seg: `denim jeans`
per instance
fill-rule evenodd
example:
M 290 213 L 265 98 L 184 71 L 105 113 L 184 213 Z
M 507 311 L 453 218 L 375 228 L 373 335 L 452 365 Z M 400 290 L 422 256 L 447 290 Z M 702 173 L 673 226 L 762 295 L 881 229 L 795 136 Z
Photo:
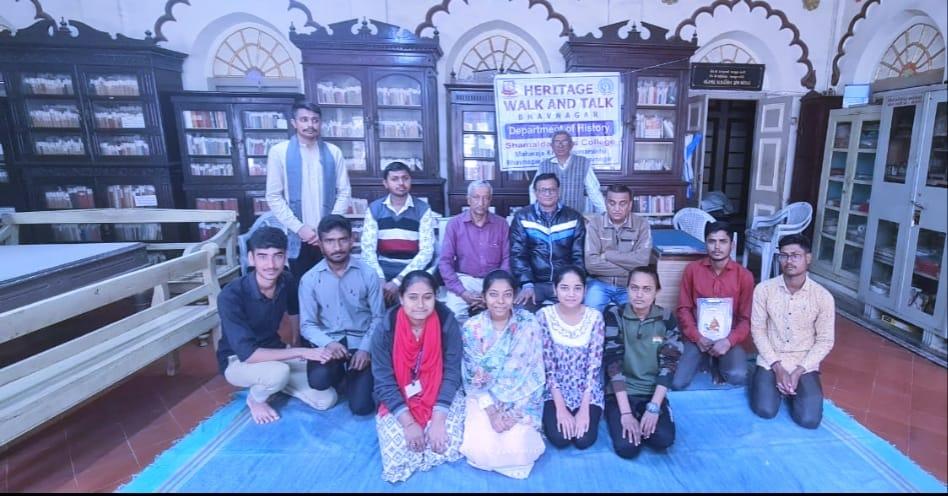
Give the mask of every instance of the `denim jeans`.
M 614 303 L 622 307 L 628 303 L 628 293 L 626 288 L 614 286 L 596 279 L 589 278 L 584 303 L 584 304 L 602 312 L 609 303 Z

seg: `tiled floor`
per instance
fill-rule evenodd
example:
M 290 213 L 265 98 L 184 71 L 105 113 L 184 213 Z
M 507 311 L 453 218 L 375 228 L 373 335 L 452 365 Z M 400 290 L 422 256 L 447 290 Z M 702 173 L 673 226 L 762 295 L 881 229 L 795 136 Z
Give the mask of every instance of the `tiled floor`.
M 0 491 L 111 491 L 128 480 L 220 406 L 227 403 L 233 390 L 217 373 L 212 349 L 188 345 L 181 352 L 182 369 L 176 377 L 164 376 L 164 362 L 157 362 L 112 391 L 18 444 L 0 457 Z M 841 317 L 837 321 L 837 338 L 835 348 L 823 365 L 824 389 L 828 397 L 873 431 L 888 440 L 944 482 L 948 477 L 948 383 L 948 372 Z

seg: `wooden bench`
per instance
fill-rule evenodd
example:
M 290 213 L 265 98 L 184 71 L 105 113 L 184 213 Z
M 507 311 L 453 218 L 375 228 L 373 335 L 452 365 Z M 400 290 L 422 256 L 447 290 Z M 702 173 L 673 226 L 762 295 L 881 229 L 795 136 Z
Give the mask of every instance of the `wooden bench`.
M 196 252 L 118 276 L 5 312 L 0 314 L 0 344 L 136 294 L 153 290 L 151 307 L 44 351 L 33 355 L 0 369 L 0 451 L 17 438 L 46 423 L 116 384 L 163 356 L 170 355 L 168 373 L 173 375 L 177 364 L 177 349 L 202 334 L 210 332 L 217 338 L 220 334 L 217 299 L 220 289 L 212 261 L 219 248 L 212 243 L 206 243 Z M 169 282 L 196 272 L 201 274 L 201 283 L 179 295 L 170 295 Z
M 28 225 L 83 224 L 216 223 L 224 225 L 214 236 L 203 242 L 181 242 L 145 241 L 148 251 L 155 254 L 171 252 L 187 255 L 201 250 L 212 243 L 223 251 L 215 257 L 215 270 L 221 285 L 240 275 L 240 267 L 237 250 L 238 225 L 236 212 L 225 210 L 203 210 L 136 208 L 107 208 L 105 209 L 85 209 L 6 213 L 0 216 L 0 244 L 19 244 L 19 227 Z M 199 286 L 199 274 L 186 274 L 168 284 L 172 294 L 177 294 Z

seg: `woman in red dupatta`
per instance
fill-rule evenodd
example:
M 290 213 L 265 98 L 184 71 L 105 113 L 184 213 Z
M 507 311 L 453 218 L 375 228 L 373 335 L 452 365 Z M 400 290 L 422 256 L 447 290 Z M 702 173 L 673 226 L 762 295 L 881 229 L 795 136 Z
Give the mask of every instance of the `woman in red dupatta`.
M 376 421 L 383 466 L 382 478 L 390 482 L 404 481 L 417 470 L 427 470 L 436 465 L 461 458 L 459 450 L 463 433 L 464 401 L 460 390 L 463 349 L 460 328 L 452 313 L 435 299 L 437 285 L 433 277 L 425 271 L 413 271 L 405 277 L 400 287 L 400 304 L 389 311 L 381 329 L 372 340 L 372 365 L 375 395 L 379 402 L 379 410 Z

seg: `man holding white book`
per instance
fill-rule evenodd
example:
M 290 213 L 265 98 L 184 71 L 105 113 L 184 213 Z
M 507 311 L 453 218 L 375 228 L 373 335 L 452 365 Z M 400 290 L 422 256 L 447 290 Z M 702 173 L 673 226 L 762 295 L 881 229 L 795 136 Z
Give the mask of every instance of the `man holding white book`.
M 754 280 L 752 273 L 730 258 L 732 240 L 730 226 L 724 222 L 712 222 L 705 226 L 705 237 L 707 257 L 690 263 L 684 270 L 681 281 L 677 314 L 680 328 L 684 337 L 684 349 L 672 382 L 672 388 L 678 390 L 687 388 L 704 360 L 708 360 L 714 382 L 742 385 L 746 382 L 747 370 L 747 355 L 741 344 L 749 337 Z

